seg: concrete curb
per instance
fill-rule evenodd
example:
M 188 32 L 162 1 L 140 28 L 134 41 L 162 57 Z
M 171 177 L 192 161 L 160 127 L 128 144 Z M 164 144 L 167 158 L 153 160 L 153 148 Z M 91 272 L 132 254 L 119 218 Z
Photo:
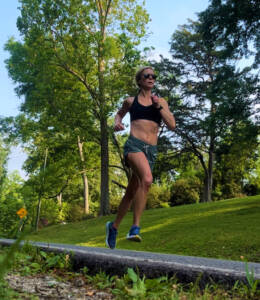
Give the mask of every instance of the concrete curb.
M 188 282 L 195 281 L 201 275 L 200 283 L 202 285 L 213 281 L 217 283 L 232 285 L 238 280 L 247 283 L 246 264 L 242 262 L 216 259 L 188 256 L 172 255 L 138 251 L 120 250 L 117 249 L 113 250 L 102 248 L 87 247 L 70 245 L 36 242 L 29 241 L 29 244 L 36 246 L 45 251 L 57 253 L 72 253 L 74 269 L 78 270 L 86 266 L 92 274 L 102 270 L 109 274 L 123 275 L 127 272 L 127 268 L 131 268 L 138 269 L 139 273 L 149 278 L 159 277 L 165 275 L 171 276 L 176 275 L 180 282 Z M 254 278 L 260 280 L 260 263 L 248 263 L 248 269 L 254 276 Z M 13 244 L 15 240 L 9 239 L 0 239 L 0 245 L 9 246 Z

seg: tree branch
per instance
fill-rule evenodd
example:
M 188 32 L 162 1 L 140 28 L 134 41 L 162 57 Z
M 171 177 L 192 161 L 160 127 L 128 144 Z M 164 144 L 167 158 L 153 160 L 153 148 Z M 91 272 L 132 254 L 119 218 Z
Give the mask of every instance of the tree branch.
M 112 180 L 112 184 L 113 183 L 126 190 L 126 186 L 123 185 L 119 183 L 114 180 Z

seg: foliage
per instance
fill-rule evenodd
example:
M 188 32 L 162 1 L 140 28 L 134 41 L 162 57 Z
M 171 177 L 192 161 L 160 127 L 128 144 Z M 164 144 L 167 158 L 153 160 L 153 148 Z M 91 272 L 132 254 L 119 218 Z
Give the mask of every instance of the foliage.
M 74 203 L 67 205 L 66 214 L 66 218 L 63 219 L 66 221 L 71 222 L 75 222 L 79 221 L 83 219 L 85 215 L 84 213 L 84 209 L 82 205 Z
M 116 213 L 119 204 L 125 192 L 128 183 L 129 169 L 125 165 L 123 154 L 123 146 L 127 138 L 126 134 L 119 134 L 115 135 L 115 133 L 111 130 L 110 133 L 111 138 L 111 142 L 109 145 L 109 158 L 110 162 L 109 167 L 110 191 L 110 209 L 111 213 Z M 111 119 L 111 128 L 113 127 L 114 120 Z
M 4 144 L 0 135 L 0 197 L 2 197 L 3 189 L 4 191 L 3 185 L 5 178 L 7 174 L 6 166 L 9 152 L 7 145 Z
M 64 218 L 62 212 L 62 208 L 64 207 L 59 207 L 56 202 L 52 199 L 44 199 L 42 200 L 41 209 L 41 218 L 42 220 L 46 220 L 47 224 L 49 225 L 58 223 L 60 221 L 64 221 Z
M 45 252 L 36 247 L 26 243 L 18 250 L 20 244 L 22 239 L 24 239 L 24 235 L 13 244 L 7 253 L 1 264 L 7 267 L 1 269 L 2 280 L 5 271 L 11 268 L 22 273 L 23 276 L 27 276 L 31 274 L 37 274 L 47 272 L 52 269 L 69 270 L 71 269 L 71 259 L 70 254 L 58 254 Z
M 250 68 L 246 68 L 241 71 L 236 69 L 236 61 L 224 57 L 221 43 L 217 40 L 206 41 L 200 31 L 202 24 L 198 21 L 189 21 L 189 23 L 182 26 L 172 35 L 171 44 L 172 60 L 161 57 L 161 62 L 152 62 L 159 75 L 158 79 L 157 92 L 168 101 L 169 105 L 175 116 L 177 123 L 175 132 L 167 135 L 166 145 L 167 150 L 166 157 L 170 156 L 172 160 L 180 155 L 190 152 L 198 159 L 204 172 L 204 189 L 201 201 L 211 201 L 215 160 L 215 156 L 220 147 L 228 141 L 234 141 L 237 136 L 242 137 L 244 143 L 248 140 L 242 136 L 250 137 L 250 143 L 254 143 L 259 132 L 255 121 L 256 105 L 259 100 L 257 96 L 258 76 L 250 72 Z M 238 138 L 235 145 L 239 145 Z
M 187 284 L 181 283 L 176 276 L 170 277 L 165 276 L 149 279 L 144 276 L 140 276 L 139 272 L 129 267 L 127 273 L 121 277 L 116 275 L 110 276 L 103 272 L 100 272 L 91 276 L 88 274 L 89 270 L 85 267 L 79 273 L 71 272 L 70 257 L 62 254 L 46 253 L 26 243 L 21 249 L 21 251 L 16 253 L 14 262 L 11 271 L 18 273 L 22 276 L 29 276 L 34 277 L 43 272 L 47 272 L 59 279 L 63 281 L 80 278 L 87 287 L 92 286 L 91 293 L 93 293 L 93 287 L 110 293 L 118 299 L 151 299 L 156 300 L 163 299 L 167 300 L 174 299 L 232 299 L 244 300 L 251 299 L 258 299 L 259 294 L 259 290 L 255 288 L 258 282 L 252 278 L 252 274 L 246 266 L 247 277 L 253 285 L 240 282 L 236 282 L 234 286 L 229 288 L 213 282 L 204 286 L 200 285 L 200 277 L 197 278 L 196 282 L 192 282 Z M 0 283 L 0 293 L 1 299 L 19 299 L 23 298 L 30 299 L 37 299 L 32 295 L 27 295 L 21 292 L 17 293 L 8 287 L 7 283 L 1 280 Z M 6 249 L 0 251 L 0 259 L 2 254 L 6 252 Z
M 116 296 L 116 299 L 131 299 L 140 300 L 149 299 L 158 300 L 165 299 L 163 300 L 178 299 L 223 299 L 239 299 L 237 300 L 256 299 L 259 295 L 259 291 L 241 282 L 236 282 L 233 287 L 228 288 L 219 284 L 212 282 L 203 287 L 200 283 L 200 277 L 197 278 L 196 282 L 192 282 L 188 284 L 184 284 L 178 281 L 178 280 L 175 276 L 171 277 L 164 276 L 157 278 L 149 279 L 144 276 L 142 277 L 131 268 L 128 268 L 127 273 L 122 277 L 106 275 L 103 271 L 94 276 L 86 275 L 88 282 L 95 285 L 98 288 L 102 290 L 106 289 Z
M 225 55 L 231 57 L 244 55 L 247 57 L 250 55 L 255 55 L 255 68 L 260 62 L 260 53 L 259 49 L 260 35 L 260 23 L 259 19 L 260 11 L 260 5 L 258 0 L 242 0 L 238 1 L 234 0 L 211 0 L 211 2 L 207 9 L 199 14 L 199 18 L 203 25 L 201 29 L 203 33 L 204 38 L 210 40 L 219 40 L 225 48 Z
M 244 186 L 244 192 L 249 195 L 260 194 L 260 165 L 259 146 L 256 152 L 256 156 L 253 166 L 254 164 L 254 168 L 250 173 L 248 177 L 247 175 L 247 181 L 245 185 Z
M 17 253 L 19 249 L 20 245 L 21 242 L 25 235 L 21 235 L 12 245 L 7 252 L 6 250 L 3 256 L 1 250 L 0 252 L 0 295 L 1 299 L 5 300 L 14 299 L 20 299 L 20 295 L 16 292 L 9 288 L 8 284 L 4 280 L 4 278 L 5 274 L 13 268 L 16 258 Z M 29 295 L 27 299 L 34 299 L 34 297 L 29 297 Z
M 248 284 L 248 286 L 245 286 L 245 290 L 247 291 L 247 295 L 253 297 L 254 297 L 255 294 L 257 294 L 257 290 L 259 285 L 260 285 L 260 280 L 256 280 L 254 275 L 254 271 L 252 269 L 250 272 L 247 261 L 246 263 L 245 261 L 246 276 Z
M 147 196 L 147 209 L 157 208 L 164 207 L 164 208 L 169 207 L 170 193 L 170 192 L 167 186 L 166 185 L 162 186 L 161 186 L 157 184 L 153 184 L 150 189 Z
M 17 84 L 17 93 L 26 97 L 21 109 L 20 119 L 15 128 L 20 138 L 30 140 L 32 149 L 36 144 L 41 148 L 34 157 L 41 153 L 47 148 L 53 153 L 52 158 L 57 157 L 57 150 L 63 148 L 62 138 L 75 151 L 77 138 L 83 143 L 91 141 L 97 143 L 102 155 L 95 159 L 100 161 L 100 213 L 106 215 L 109 211 L 108 166 L 109 162 L 108 147 L 108 119 L 114 110 L 119 99 L 134 89 L 133 75 L 136 67 L 141 61 L 140 51 L 136 47 L 140 42 L 145 33 L 146 25 L 149 19 L 148 15 L 143 7 L 143 1 L 122 0 L 118 1 L 76 1 L 72 0 L 64 2 L 60 1 L 35 0 L 25 1 L 21 0 L 21 15 L 17 21 L 18 28 L 23 38 L 23 43 L 10 40 L 5 47 L 11 54 L 10 58 L 6 61 L 9 74 Z M 75 173 L 69 168 L 65 176 L 60 172 L 58 178 L 63 177 L 65 182 L 70 179 Z M 76 168 L 83 172 L 87 170 L 82 157 L 76 163 Z M 68 158 L 63 161 L 64 168 L 73 167 L 68 163 L 72 161 Z M 24 118 L 26 127 L 20 126 Z M 75 163 L 75 152 L 72 160 Z M 30 131 L 29 128 L 34 128 L 34 132 Z M 40 160 L 35 159 L 39 166 Z
M 178 179 L 172 184 L 171 188 L 171 192 L 170 205 L 173 206 L 187 204 L 198 203 L 200 199 L 201 185 L 200 181 L 199 179 L 195 177 L 191 178 L 182 178 Z
M 22 234 L 12 245 L 9 250 L 5 255 L 5 256 L 1 258 L 0 265 L 0 281 L 2 281 L 4 277 L 4 276 L 9 270 L 12 266 L 13 262 L 15 258 L 15 254 L 18 249 L 19 249 L 20 245 L 21 242 L 24 237 Z
M 112 294 L 118 299 L 149 299 L 158 300 L 163 299 L 167 300 L 174 299 L 232 299 L 244 300 L 251 299 L 256 299 L 259 295 L 259 290 L 255 289 L 256 284 L 254 280 L 253 286 L 245 284 L 237 281 L 234 286 L 229 288 L 213 282 L 203 287 L 200 287 L 200 277 L 193 283 L 185 284 L 180 282 L 175 276 L 171 277 L 164 276 L 157 278 L 150 279 L 143 276 L 141 277 L 139 273 L 134 270 L 129 268 L 126 274 L 121 277 L 116 275 L 110 276 L 103 272 L 90 276 L 85 266 L 79 273 L 71 272 L 71 266 L 67 264 L 66 267 L 59 268 L 58 264 L 52 264 L 46 269 L 46 260 L 54 262 L 54 258 L 62 264 L 64 260 L 63 255 L 56 255 L 53 253 L 46 253 L 36 249 L 29 245 L 26 245 L 19 254 L 15 255 L 15 261 L 12 270 L 21 275 L 34 277 L 43 272 L 47 271 L 56 277 L 59 273 L 59 279 L 63 281 L 80 278 L 85 283 L 86 287 L 90 285 L 100 290 L 104 290 Z M 8 287 L 7 283 L 0 281 L 0 291 L 1 299 L 19 299 L 23 298 L 30 299 L 37 299 L 32 295 L 26 295 L 20 292 L 16 293 Z M 247 269 L 248 279 L 252 274 Z M 0 251 L 0 257 L 2 252 L 4 251 Z
M 18 174 L 14 172 L 4 179 L 3 186 L 3 190 L 0 201 L 1 210 L 0 219 L 0 231 L 2 236 L 7 237 L 15 237 L 18 227 L 17 225 L 19 218 L 16 212 L 21 208 L 26 206 L 22 193 L 22 185 L 23 181 Z
M 215 188 L 214 194 L 214 198 L 217 199 L 229 198 L 243 196 L 246 184 L 253 184 L 254 182 L 253 178 L 258 178 L 251 175 L 256 172 L 258 156 L 258 142 L 253 128 L 250 128 L 250 124 L 242 124 L 240 123 L 238 128 L 234 129 L 232 135 L 228 135 L 223 139 L 216 152 L 216 159 L 214 184 Z M 242 125 L 243 129 L 240 128 Z

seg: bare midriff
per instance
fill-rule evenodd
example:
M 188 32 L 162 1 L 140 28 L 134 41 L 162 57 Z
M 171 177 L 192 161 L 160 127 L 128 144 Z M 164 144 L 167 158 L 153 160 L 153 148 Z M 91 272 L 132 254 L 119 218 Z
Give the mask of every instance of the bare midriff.
M 131 124 L 130 135 L 134 136 L 134 137 L 143 141 L 148 144 L 155 145 L 157 145 L 158 133 L 159 127 L 157 123 L 153 121 L 141 119 L 139 119 L 131 122 Z

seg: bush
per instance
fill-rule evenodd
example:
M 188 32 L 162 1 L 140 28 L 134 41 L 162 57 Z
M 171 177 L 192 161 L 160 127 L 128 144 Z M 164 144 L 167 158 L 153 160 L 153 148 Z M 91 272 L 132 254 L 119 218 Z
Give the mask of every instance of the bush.
M 248 196 L 253 196 L 259 194 L 260 190 L 259 192 L 259 188 L 257 184 L 251 184 L 250 183 L 246 184 L 243 188 L 243 192 Z
M 200 198 L 200 190 L 201 188 L 199 179 L 195 177 L 191 177 L 193 178 L 184 178 L 176 180 L 171 189 L 171 195 L 170 202 L 171 206 L 186 204 L 198 203 Z
M 227 182 L 224 186 L 223 184 L 222 191 L 222 193 L 223 199 L 227 199 L 234 198 L 244 197 L 246 195 L 244 195 L 240 184 L 233 181 L 229 181 L 231 182 Z
M 157 184 L 153 184 L 150 189 L 147 198 L 147 209 L 169 207 L 170 193 L 170 191 L 166 188 L 168 187 L 160 186 Z
M 147 203 L 146 208 L 149 209 L 156 208 L 169 207 L 170 192 L 166 187 L 155 184 L 154 183 L 151 187 L 147 196 Z M 114 214 L 118 211 L 118 207 L 124 194 L 124 192 L 122 195 L 118 195 L 111 197 L 110 202 L 110 211 L 113 215 Z
M 44 223 L 49 225 L 53 224 L 57 224 L 60 220 L 59 215 L 59 207 L 57 204 L 57 202 L 52 199 L 42 199 L 41 205 L 40 218 L 42 220 L 44 220 Z
M 223 199 L 222 188 L 223 187 L 219 184 L 217 184 L 212 192 L 212 200 L 215 201 Z
M 58 205 L 57 202 L 51 199 L 43 199 L 42 201 L 40 219 L 43 226 L 51 225 L 53 224 L 57 224 L 65 221 L 70 222 L 74 222 L 81 221 L 85 217 L 84 208 L 81 204 L 73 203 L 63 202 L 61 206 Z
M 83 206 L 75 203 L 73 203 L 68 206 L 68 210 L 67 214 L 66 221 L 71 222 L 75 222 L 83 220 L 84 216 L 85 218 L 84 208 Z
M 0 206 L 1 210 L 0 217 L 0 234 L 4 237 L 11 238 L 15 238 L 14 234 L 18 228 L 19 218 L 16 212 L 23 207 L 25 208 L 25 204 L 21 192 L 21 179 L 15 172 L 8 177 L 4 179 L 3 186 L 3 191 L 0 198 Z
M 122 196 L 117 196 L 113 195 L 110 199 L 110 213 L 113 214 L 117 213 L 118 207 L 124 194 L 123 192 Z M 125 193 L 125 190 L 124 191 Z

